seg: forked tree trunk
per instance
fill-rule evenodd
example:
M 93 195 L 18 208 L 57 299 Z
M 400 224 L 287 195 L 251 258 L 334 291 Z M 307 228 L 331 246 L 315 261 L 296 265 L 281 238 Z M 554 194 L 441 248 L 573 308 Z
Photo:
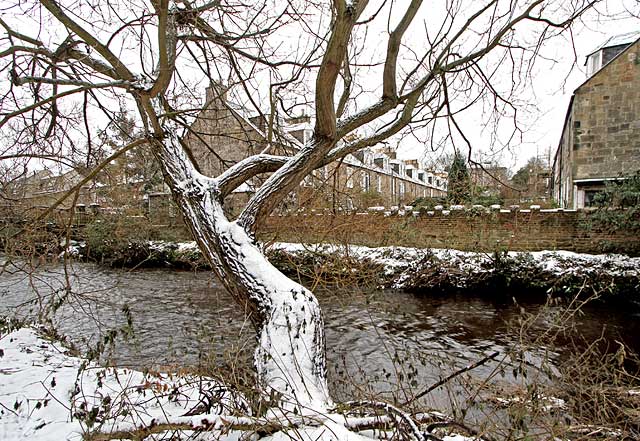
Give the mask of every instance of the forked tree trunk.
M 167 182 L 190 230 L 203 253 L 210 262 L 215 273 L 243 310 L 248 313 L 256 329 L 259 343 L 253 357 L 262 394 L 271 399 L 271 403 L 290 410 L 295 409 L 300 412 L 325 410 L 331 402 L 327 389 L 326 376 L 326 358 L 323 317 L 316 298 L 310 291 L 285 276 L 270 263 L 245 230 L 236 223 L 228 220 L 224 214 L 215 180 L 201 175 L 194 169 L 175 136 L 167 136 L 162 142 L 158 142 L 157 152 Z

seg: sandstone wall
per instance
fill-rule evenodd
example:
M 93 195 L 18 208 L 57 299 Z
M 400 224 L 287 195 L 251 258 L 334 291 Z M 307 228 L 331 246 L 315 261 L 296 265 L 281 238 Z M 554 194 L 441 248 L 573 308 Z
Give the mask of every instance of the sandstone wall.
M 373 213 L 350 215 L 311 214 L 288 216 L 271 216 L 261 227 L 260 234 L 264 240 L 300 242 L 334 242 L 358 244 L 370 246 L 396 246 L 447 248 L 474 251 L 512 250 L 517 251 L 564 250 L 589 253 L 622 252 L 637 254 L 640 250 L 640 238 L 633 234 L 618 232 L 614 233 L 593 228 L 589 221 L 590 211 L 536 210 L 495 210 L 488 212 L 480 212 L 472 210 L 439 210 L 428 214 L 385 215 L 381 213 Z
M 610 177 L 616 177 L 620 174 L 628 174 L 640 169 L 640 43 L 636 43 L 596 74 L 584 85 L 576 90 L 573 113 L 573 125 L 576 134 L 573 145 L 574 155 L 574 179 L 584 179 Z

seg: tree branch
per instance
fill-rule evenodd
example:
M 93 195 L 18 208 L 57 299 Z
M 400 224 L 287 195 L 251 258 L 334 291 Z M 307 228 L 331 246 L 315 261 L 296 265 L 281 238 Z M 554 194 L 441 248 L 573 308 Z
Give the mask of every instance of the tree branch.
M 316 121 L 314 135 L 317 138 L 335 139 L 337 135 L 336 126 L 336 111 L 334 103 L 334 96 L 337 78 L 347 50 L 347 45 L 354 25 L 369 0 L 363 0 L 348 7 L 343 1 L 334 1 L 336 13 L 329 40 L 316 79 L 316 91 L 315 95 Z
M 152 87 L 149 91 L 150 97 L 154 97 L 165 91 L 169 85 L 175 68 L 176 49 L 177 39 L 176 18 L 174 13 L 168 10 L 168 0 L 160 0 L 160 5 L 156 10 L 158 17 L 158 44 L 159 58 L 157 72 L 157 77 Z
M 55 0 L 39 0 L 48 11 L 66 27 L 75 33 L 85 42 L 92 47 L 114 68 L 118 75 L 119 79 L 130 81 L 135 81 L 136 77 L 120 60 L 110 49 L 98 41 L 91 33 L 87 31 L 74 20 L 69 17 L 60 7 Z
M 0 129 L 12 118 L 43 106 L 63 97 L 67 96 L 90 89 L 106 88 L 115 87 L 120 87 L 126 84 L 125 82 L 111 83 L 99 83 L 88 86 L 84 86 L 59 93 L 25 107 L 19 109 L 13 112 L 7 113 L 0 122 Z
M 409 26 L 413 20 L 422 3 L 422 0 L 412 0 L 405 13 L 398 25 L 390 34 L 387 47 L 387 54 L 384 67 L 383 78 L 383 97 L 395 99 L 397 96 L 396 73 L 398 55 L 403 36 Z
M 217 180 L 221 197 L 224 197 L 230 193 L 236 188 L 249 179 L 259 174 L 269 172 L 274 172 L 285 164 L 291 158 L 287 157 L 263 154 L 259 154 L 247 158 L 235 164 L 223 172 L 216 180 Z

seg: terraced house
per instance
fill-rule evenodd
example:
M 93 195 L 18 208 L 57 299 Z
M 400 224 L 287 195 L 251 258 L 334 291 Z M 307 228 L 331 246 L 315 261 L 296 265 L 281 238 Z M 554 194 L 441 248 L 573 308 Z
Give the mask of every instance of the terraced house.
M 589 78 L 575 90 L 569 105 L 560 142 L 554 158 L 552 190 L 555 199 L 563 208 L 583 208 L 591 205 L 595 194 L 603 189 L 607 181 L 621 179 L 640 170 L 640 31 L 610 38 L 587 56 L 586 66 Z
M 350 211 L 375 206 L 389 206 L 409 204 L 419 197 L 434 197 L 446 195 L 447 174 L 430 172 L 421 168 L 417 160 L 406 161 L 397 158 L 394 151 L 384 148 L 369 148 L 317 170 L 302 182 L 299 189 L 290 195 L 283 205 L 282 210 L 305 208 L 328 208 Z M 250 115 L 245 108 L 236 105 L 228 100 L 224 89 L 216 84 L 207 89 L 207 103 L 192 125 L 185 140 L 197 164 L 205 175 L 216 175 L 244 158 L 267 150 L 273 154 L 293 154 L 311 138 L 313 125 L 310 117 L 303 115 L 295 118 L 281 119 L 272 118 L 268 115 Z M 266 176 L 239 187 L 225 204 L 233 212 L 246 201 Z

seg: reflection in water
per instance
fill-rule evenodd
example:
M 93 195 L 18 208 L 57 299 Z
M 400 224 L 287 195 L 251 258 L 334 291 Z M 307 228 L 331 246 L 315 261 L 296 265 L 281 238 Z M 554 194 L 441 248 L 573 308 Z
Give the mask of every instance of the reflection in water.
M 84 263 L 75 263 L 66 274 L 61 265 L 52 265 L 29 274 L 5 271 L 0 277 L 0 314 L 12 313 L 18 305 L 19 314 L 35 316 L 38 303 L 23 304 L 28 300 L 67 296 L 69 301 L 60 308 L 54 321 L 60 331 L 82 347 L 94 343 L 108 330 L 126 325 L 122 307 L 128 304 L 134 321 L 134 338 L 129 341 L 119 341 L 111 359 L 113 363 L 134 368 L 197 365 L 206 360 L 223 367 L 230 353 L 246 364 L 253 349 L 253 330 L 231 299 L 209 274 L 161 270 L 115 270 Z M 421 389 L 455 369 L 495 351 L 506 352 L 523 337 L 514 332 L 507 324 L 518 319 L 522 308 L 534 313 L 542 307 L 536 304 L 517 305 L 469 296 L 420 296 L 399 292 L 379 292 L 371 294 L 325 290 L 317 293 L 325 315 L 329 364 L 337 395 L 353 392 L 353 388 L 382 392 L 396 386 L 399 378 L 410 387 Z M 586 341 L 592 341 L 600 336 L 605 323 L 608 336 L 624 340 L 637 350 L 640 327 L 639 315 L 600 307 L 587 307 L 583 314 L 574 318 L 574 324 Z M 562 356 L 564 348 L 539 345 L 528 352 L 527 360 L 536 365 L 549 355 L 552 360 Z M 551 306 L 532 326 L 525 337 L 534 338 L 550 326 L 550 321 L 559 308 Z M 489 364 L 475 371 L 478 376 L 489 375 L 495 367 Z M 66 280 L 70 281 L 71 291 L 66 289 Z

